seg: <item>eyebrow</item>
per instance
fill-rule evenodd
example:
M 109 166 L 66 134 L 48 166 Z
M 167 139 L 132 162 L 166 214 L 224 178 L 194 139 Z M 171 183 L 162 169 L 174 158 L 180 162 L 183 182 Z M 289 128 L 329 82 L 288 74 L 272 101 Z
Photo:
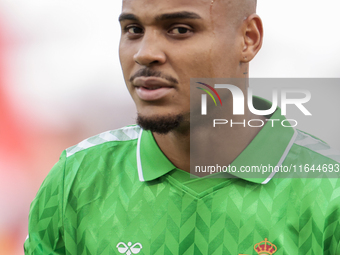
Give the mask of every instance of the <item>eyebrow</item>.
M 122 13 L 119 17 L 119 22 L 126 20 L 138 21 L 138 19 L 134 14 L 126 13 Z
M 192 12 L 182 11 L 184 12 L 167 13 L 156 16 L 155 19 L 157 21 L 161 21 L 175 19 L 201 19 L 201 17 L 197 14 L 193 12 Z M 128 13 L 122 13 L 119 17 L 119 22 L 121 22 L 125 20 L 139 21 L 139 19 L 134 14 Z

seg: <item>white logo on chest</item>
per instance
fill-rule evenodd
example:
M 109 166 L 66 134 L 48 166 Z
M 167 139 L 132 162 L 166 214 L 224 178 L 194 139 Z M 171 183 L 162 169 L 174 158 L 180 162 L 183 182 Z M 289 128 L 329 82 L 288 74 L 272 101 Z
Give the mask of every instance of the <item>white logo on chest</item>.
M 139 243 L 136 243 L 132 245 L 131 241 L 130 243 L 129 241 L 127 245 L 123 242 L 119 242 L 116 247 L 121 254 L 131 255 L 132 254 L 137 254 L 141 251 L 142 247 L 143 246 Z

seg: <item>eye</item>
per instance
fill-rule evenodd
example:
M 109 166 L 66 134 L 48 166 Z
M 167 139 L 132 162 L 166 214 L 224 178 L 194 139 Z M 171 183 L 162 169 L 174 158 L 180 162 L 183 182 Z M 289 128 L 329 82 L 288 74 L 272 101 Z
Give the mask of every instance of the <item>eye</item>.
M 175 27 L 169 30 L 169 33 L 173 35 L 185 35 L 191 33 L 192 33 L 192 29 L 188 27 L 179 26 L 181 27 Z
M 134 35 L 138 34 L 142 34 L 143 33 L 143 29 L 141 27 L 135 26 L 129 26 L 125 28 L 125 31 L 129 33 Z

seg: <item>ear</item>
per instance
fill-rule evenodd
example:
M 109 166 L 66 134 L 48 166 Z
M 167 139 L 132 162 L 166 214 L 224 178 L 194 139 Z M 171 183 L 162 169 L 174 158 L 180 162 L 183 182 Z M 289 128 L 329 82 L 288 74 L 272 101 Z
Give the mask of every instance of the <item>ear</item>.
M 246 63 L 252 60 L 260 49 L 262 45 L 263 39 L 263 29 L 262 22 L 260 18 L 257 14 L 254 13 L 249 16 L 244 22 L 243 27 L 243 46 L 241 62 Z

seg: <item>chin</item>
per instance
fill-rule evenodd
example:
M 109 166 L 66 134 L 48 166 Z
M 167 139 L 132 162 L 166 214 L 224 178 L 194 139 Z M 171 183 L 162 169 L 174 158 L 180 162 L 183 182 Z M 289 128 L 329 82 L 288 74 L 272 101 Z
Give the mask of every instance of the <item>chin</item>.
M 149 130 L 152 132 L 160 134 L 166 134 L 179 128 L 184 122 L 184 114 L 176 114 L 160 115 L 156 115 L 148 116 L 138 113 L 137 120 L 137 124 L 143 128 L 145 130 Z

